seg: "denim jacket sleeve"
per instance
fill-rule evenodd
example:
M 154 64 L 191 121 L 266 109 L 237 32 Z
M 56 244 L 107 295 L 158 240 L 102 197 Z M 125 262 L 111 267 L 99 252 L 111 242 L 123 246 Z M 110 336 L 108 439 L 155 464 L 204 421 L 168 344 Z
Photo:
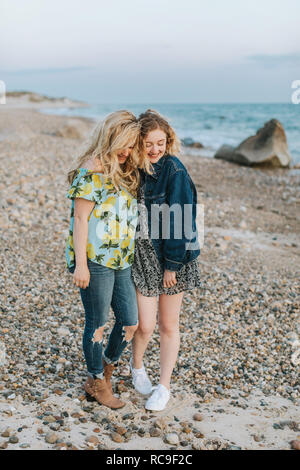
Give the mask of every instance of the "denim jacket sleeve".
M 170 208 L 170 225 L 169 223 L 170 236 L 165 239 L 163 244 L 164 262 L 164 268 L 171 271 L 179 271 L 183 265 L 183 261 L 185 257 L 188 246 L 195 234 L 192 235 L 191 216 L 189 219 L 188 227 L 184 227 L 184 216 L 185 204 L 189 204 L 188 209 L 192 215 L 192 210 L 194 199 L 192 184 L 188 175 L 185 171 L 180 169 L 173 174 L 171 180 L 171 186 L 169 189 L 168 200 L 168 204 Z M 175 210 L 175 215 L 172 209 L 172 205 Z

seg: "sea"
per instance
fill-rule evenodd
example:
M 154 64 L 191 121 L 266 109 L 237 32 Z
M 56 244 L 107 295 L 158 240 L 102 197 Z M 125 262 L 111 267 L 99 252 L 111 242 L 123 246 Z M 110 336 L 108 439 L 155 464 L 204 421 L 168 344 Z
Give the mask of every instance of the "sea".
M 131 111 L 137 116 L 148 108 L 156 110 L 168 119 L 180 139 L 192 139 L 196 142 L 200 142 L 205 148 L 201 153 L 212 157 L 221 145 L 226 144 L 235 146 L 248 137 L 255 134 L 266 122 L 274 118 L 280 121 L 285 130 L 289 151 L 292 157 L 292 163 L 300 163 L 300 104 L 286 103 L 259 103 L 244 104 L 240 103 L 228 104 L 157 104 L 153 103 L 137 104 L 122 103 L 114 104 L 108 104 L 88 103 L 89 107 L 74 108 L 42 109 L 48 113 L 87 117 L 96 120 L 101 120 L 108 114 L 119 109 L 126 109 Z

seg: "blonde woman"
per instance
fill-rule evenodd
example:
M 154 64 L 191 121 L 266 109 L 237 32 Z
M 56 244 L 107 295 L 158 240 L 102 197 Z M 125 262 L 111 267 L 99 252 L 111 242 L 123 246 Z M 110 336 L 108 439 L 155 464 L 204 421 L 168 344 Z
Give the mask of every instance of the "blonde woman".
M 152 166 L 154 170 L 152 176 L 141 170 L 142 179 L 138 200 L 147 210 L 141 211 L 140 222 L 140 232 L 136 240 L 135 255 L 132 271 L 133 279 L 136 286 L 139 316 L 139 325 L 133 340 L 133 355 L 130 362 L 133 384 L 136 390 L 145 395 L 153 392 L 145 404 L 146 409 L 156 411 L 164 410 L 170 398 L 170 383 L 172 372 L 176 363 L 180 343 L 179 332 L 179 316 L 184 293 L 201 285 L 200 275 L 197 258 L 200 253 L 196 223 L 197 192 L 194 184 L 186 168 L 177 156 L 179 152 L 179 141 L 174 131 L 167 121 L 155 111 L 149 110 L 138 118 L 141 127 L 140 142 L 140 151 Z M 156 324 L 157 300 L 158 298 L 158 319 L 160 335 L 160 378 L 158 386 L 153 389 L 143 363 L 143 356 Z
M 137 204 L 136 195 L 139 182 L 139 171 L 140 161 L 135 147 L 139 133 L 139 125 L 134 115 L 126 111 L 118 111 L 111 114 L 97 126 L 85 150 L 79 158 L 76 169 L 69 172 L 68 179 L 71 186 L 66 196 L 72 200 L 69 237 L 67 241 L 66 254 L 67 265 L 73 276 L 73 283 L 80 288 L 80 293 L 85 312 L 85 326 L 83 336 L 83 348 L 88 375 L 84 388 L 88 400 L 95 400 L 101 404 L 113 409 L 121 408 L 126 404 L 112 394 L 111 377 L 116 363 L 137 329 L 138 317 L 135 288 L 131 278 L 131 266 L 133 262 L 137 213 Z M 115 323 L 109 337 L 105 351 L 103 351 L 103 334 L 111 306 L 115 316 Z M 149 167 L 146 161 L 145 170 Z

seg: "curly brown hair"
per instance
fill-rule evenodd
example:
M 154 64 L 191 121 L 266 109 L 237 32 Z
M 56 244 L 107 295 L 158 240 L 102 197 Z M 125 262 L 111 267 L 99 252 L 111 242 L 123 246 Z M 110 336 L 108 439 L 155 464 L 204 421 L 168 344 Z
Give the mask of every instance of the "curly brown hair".
M 148 133 L 154 130 L 159 129 L 163 131 L 166 135 L 167 139 L 166 146 L 166 153 L 171 154 L 177 156 L 180 152 L 180 141 L 175 132 L 166 119 L 160 114 L 156 110 L 148 109 L 138 117 L 138 120 L 140 127 L 139 149 L 142 154 L 144 151 L 144 146 L 143 142 Z

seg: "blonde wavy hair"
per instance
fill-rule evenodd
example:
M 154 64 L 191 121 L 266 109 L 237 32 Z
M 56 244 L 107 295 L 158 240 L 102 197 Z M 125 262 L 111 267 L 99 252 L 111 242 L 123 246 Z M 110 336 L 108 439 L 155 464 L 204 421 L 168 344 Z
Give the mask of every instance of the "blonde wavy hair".
M 140 155 L 144 155 L 145 151 L 144 140 L 148 133 L 154 130 L 159 129 L 163 131 L 166 135 L 167 140 L 166 143 L 166 153 L 177 156 L 180 153 L 181 145 L 180 141 L 172 127 L 169 124 L 166 118 L 164 117 L 156 111 L 151 109 L 147 109 L 144 113 L 140 114 L 138 120 L 140 127 L 139 150 Z
M 119 110 L 108 115 L 103 121 L 99 122 L 77 158 L 77 163 L 76 167 L 68 172 L 68 181 L 71 185 L 78 169 L 82 167 L 86 161 L 92 158 L 99 161 L 103 170 L 103 174 L 110 179 L 117 190 L 122 186 L 126 188 L 132 195 L 136 196 L 140 180 L 139 167 L 149 173 L 151 172 L 150 164 L 138 151 L 138 142 L 140 130 L 140 126 L 134 114 L 126 110 Z M 130 155 L 123 164 L 120 164 L 117 156 L 120 152 L 129 147 L 133 147 Z

